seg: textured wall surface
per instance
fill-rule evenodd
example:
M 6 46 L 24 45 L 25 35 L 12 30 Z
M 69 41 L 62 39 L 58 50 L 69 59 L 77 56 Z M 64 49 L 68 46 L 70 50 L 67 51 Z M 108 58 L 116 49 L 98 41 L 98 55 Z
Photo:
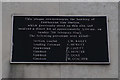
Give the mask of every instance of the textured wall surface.
M 55 2 L 53 3 L 39 3 L 41 2 L 34 3 L 22 2 L 14 3 L 4 2 L 2 5 L 2 26 L 2 59 L 2 77 L 5 78 L 117 78 L 118 76 L 118 4 L 117 2 L 113 2 L 107 3 L 109 2 L 102 3 L 104 2 L 96 3 L 92 2 L 86 3 L 81 2 L 71 3 L 60 2 L 60 3 Z M 21 14 L 30 15 L 107 15 L 109 20 L 108 25 L 109 38 L 110 44 L 109 42 L 110 47 L 111 63 L 110 65 L 61 65 L 53 65 L 47 64 L 49 65 L 35 64 L 10 64 L 11 45 L 12 33 L 12 22 L 11 15 L 14 15 L 12 14 L 16 14 L 23 15 Z
M 120 0 L 2 0 L 0 1 L 7 2 L 119 2 Z
M 2 2 L 0 0 L 0 56 L 1 54 L 0 59 L 0 80 L 2 76 Z

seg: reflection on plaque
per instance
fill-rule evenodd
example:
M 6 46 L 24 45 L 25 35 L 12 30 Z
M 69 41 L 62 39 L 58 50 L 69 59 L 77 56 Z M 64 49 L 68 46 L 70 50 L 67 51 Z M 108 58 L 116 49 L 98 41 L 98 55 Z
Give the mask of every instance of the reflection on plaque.
M 23 16 L 13 16 L 13 23 L 12 21 L 13 26 L 12 49 L 11 63 L 74 63 L 93 64 L 109 64 L 109 58 L 108 43 L 107 24 L 107 17 L 105 16 L 61 16 L 63 15 L 55 16 L 38 16 L 40 15 L 35 16 L 31 15 L 32 16 L 21 15 Z

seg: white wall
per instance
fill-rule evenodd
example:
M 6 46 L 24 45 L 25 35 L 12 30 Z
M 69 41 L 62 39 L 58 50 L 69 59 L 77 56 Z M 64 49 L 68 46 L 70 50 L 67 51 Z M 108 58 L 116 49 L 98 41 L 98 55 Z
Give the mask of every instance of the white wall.
M 2 63 L 2 68 L 3 72 L 2 74 L 3 78 L 117 78 L 118 76 L 118 3 L 116 2 L 105 2 L 95 3 L 91 2 L 87 3 L 80 2 L 66 3 L 63 2 L 59 3 L 56 2 L 52 3 L 38 3 L 40 2 L 34 3 L 23 3 L 25 2 L 19 3 L 14 3 L 4 2 L 2 6 L 3 11 L 2 18 L 3 23 L 2 30 L 2 44 L 3 42 L 2 49 L 2 58 L 3 56 Z M 12 21 L 11 16 L 12 14 L 16 14 L 41 15 L 82 15 L 107 15 L 109 19 L 109 24 L 108 22 L 109 27 L 110 41 L 110 48 L 111 60 L 111 64 L 109 65 L 50 65 L 32 64 L 10 64 L 9 62 L 10 58 L 11 42 L 12 27 L 11 24 Z

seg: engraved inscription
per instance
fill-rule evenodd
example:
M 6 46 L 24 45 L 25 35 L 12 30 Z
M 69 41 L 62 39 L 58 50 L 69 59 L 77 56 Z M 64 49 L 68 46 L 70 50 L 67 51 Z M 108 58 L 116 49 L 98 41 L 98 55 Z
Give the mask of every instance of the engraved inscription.
M 105 16 L 13 16 L 13 45 L 12 58 L 12 62 L 58 62 L 66 62 L 64 63 L 71 62 L 71 63 L 78 62 L 109 62 L 108 47 L 107 28 L 107 17 Z

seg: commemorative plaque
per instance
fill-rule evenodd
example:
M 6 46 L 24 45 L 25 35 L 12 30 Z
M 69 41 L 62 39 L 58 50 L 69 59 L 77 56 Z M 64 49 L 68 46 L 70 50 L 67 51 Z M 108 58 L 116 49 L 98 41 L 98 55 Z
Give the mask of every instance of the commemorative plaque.
M 12 28 L 13 26 L 12 43 L 11 62 L 12 63 L 69 63 L 88 64 L 108 64 L 110 63 L 109 58 L 108 34 L 107 27 L 108 29 L 107 20 L 107 16 L 79 16 L 55 15 L 44 16 L 38 15 L 15 15 L 13 16 L 12 17 Z

